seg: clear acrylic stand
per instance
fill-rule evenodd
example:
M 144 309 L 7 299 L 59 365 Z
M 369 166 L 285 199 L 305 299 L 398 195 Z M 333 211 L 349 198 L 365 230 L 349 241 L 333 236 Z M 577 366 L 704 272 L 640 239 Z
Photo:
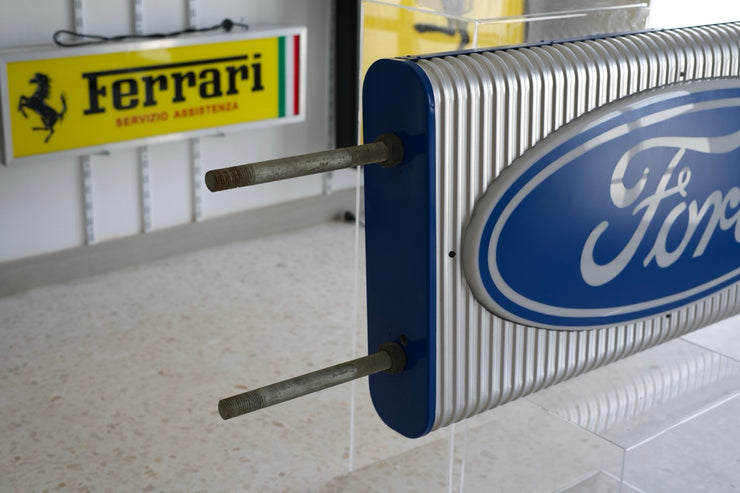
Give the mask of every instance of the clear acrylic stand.
M 473 0 L 364 0 L 363 5 L 363 66 L 365 70 L 376 58 L 426 54 L 457 50 L 481 48 L 573 38 L 596 34 L 632 31 L 645 28 L 649 11 L 647 2 L 638 0 L 507 0 L 501 1 Z
M 602 464 L 565 486 L 566 491 L 607 491 L 616 485 L 624 491 L 726 491 L 739 484 L 740 476 L 740 362 L 731 358 L 683 339 L 675 340 L 530 396 L 527 400 L 605 441 L 620 452 L 605 455 Z M 740 317 L 724 323 L 740 324 Z
M 557 491 L 588 492 L 629 491 L 664 492 L 727 491 L 740 486 L 740 336 L 729 336 L 737 354 L 725 352 L 726 346 L 701 343 L 710 328 L 661 345 L 436 432 L 414 443 L 391 437 L 402 451 L 387 457 L 365 457 L 360 446 L 357 451 L 361 468 L 337 479 L 334 485 L 340 490 L 362 486 L 376 492 L 385 488 L 425 491 Z M 523 0 L 494 2 L 483 0 L 363 0 L 363 72 L 377 58 L 421 54 L 575 38 L 592 35 L 728 21 L 737 13 L 718 0 L 708 0 L 698 13 L 696 2 L 609 0 Z M 740 329 L 740 316 L 722 323 L 735 335 Z
M 396 490 L 400 487 L 413 491 L 520 492 L 708 492 L 731 491 L 740 485 L 740 362 L 740 315 L 728 320 L 637 354 L 438 431 L 418 442 L 406 442 L 406 451 L 371 462 L 362 468 L 337 480 L 336 488 L 373 487 L 368 491 Z M 714 349 L 726 351 L 731 357 Z

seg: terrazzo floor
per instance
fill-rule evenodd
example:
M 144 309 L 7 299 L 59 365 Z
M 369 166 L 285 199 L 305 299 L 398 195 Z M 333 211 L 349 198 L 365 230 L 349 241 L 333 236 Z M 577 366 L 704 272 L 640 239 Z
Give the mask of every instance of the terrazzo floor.
M 353 225 L 336 222 L 286 234 L 218 247 L 71 283 L 47 287 L 0 299 L 0 492 L 85 491 L 514 491 L 619 491 L 618 477 L 626 479 L 621 491 L 734 491 L 740 488 L 740 321 L 737 317 L 416 440 L 408 440 L 387 429 L 373 411 L 364 379 L 228 421 L 221 421 L 216 406 L 220 398 L 352 358 L 355 339 L 357 354 L 366 354 L 363 301 L 355 311 L 355 231 Z M 598 407 L 615 397 L 622 412 L 616 418 Z M 359 300 L 364 300 L 364 276 L 359 277 Z M 581 419 L 601 415 L 601 424 Z M 579 405 L 591 413 L 572 412 Z

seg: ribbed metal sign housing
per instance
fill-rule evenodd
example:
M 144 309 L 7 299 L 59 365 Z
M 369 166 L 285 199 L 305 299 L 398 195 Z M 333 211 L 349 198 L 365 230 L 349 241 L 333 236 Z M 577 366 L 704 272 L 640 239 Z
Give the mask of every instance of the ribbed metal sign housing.
M 685 306 L 635 322 L 585 330 L 550 330 L 508 321 L 483 307 L 473 295 L 459 259 L 463 237 L 478 200 L 503 171 L 544 138 L 588 112 L 643 91 L 696 80 L 740 76 L 740 24 L 719 25 L 632 34 L 506 49 L 384 61 L 370 71 L 365 82 L 365 141 L 371 141 L 382 132 L 396 132 L 405 138 L 407 152 L 415 157 L 398 171 L 366 169 L 366 184 L 369 340 L 371 346 L 392 338 L 406 342 L 410 368 L 405 379 L 380 375 L 371 378 L 371 390 L 378 413 L 389 425 L 407 436 L 419 436 L 681 335 L 736 313 L 740 307 L 737 282 Z M 415 278 L 413 282 L 400 280 L 403 276 Z

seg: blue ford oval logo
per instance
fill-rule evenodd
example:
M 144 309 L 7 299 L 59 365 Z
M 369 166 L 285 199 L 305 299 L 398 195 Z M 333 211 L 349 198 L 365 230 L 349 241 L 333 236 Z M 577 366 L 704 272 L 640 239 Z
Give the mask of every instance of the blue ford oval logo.
M 575 329 L 600 327 L 640 320 L 680 308 L 738 282 L 740 278 L 740 78 L 725 78 L 678 84 L 630 96 L 593 111 L 569 123 L 533 147 L 499 175 L 477 203 L 464 234 L 462 257 L 465 276 L 477 300 L 490 311 L 511 320 L 539 327 Z

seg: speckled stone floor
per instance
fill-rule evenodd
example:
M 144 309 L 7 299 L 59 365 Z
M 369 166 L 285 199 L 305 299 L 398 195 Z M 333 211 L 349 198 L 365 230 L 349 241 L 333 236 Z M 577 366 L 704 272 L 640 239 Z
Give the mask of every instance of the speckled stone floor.
M 297 232 L 214 248 L 67 284 L 47 287 L 0 299 L 0 491 L 520 491 L 618 491 L 617 477 L 625 476 L 623 491 L 716 491 L 740 489 L 740 399 L 740 319 L 732 319 L 650 351 L 416 440 L 408 440 L 387 429 L 373 411 L 364 380 L 321 392 L 229 421 L 219 419 L 216 405 L 219 398 L 352 358 L 355 336 L 358 353 L 365 354 L 363 275 L 359 280 L 358 328 L 355 334 L 355 233 L 352 224 L 329 223 Z M 665 369 L 658 376 L 673 390 L 652 399 L 650 408 L 626 413 L 603 430 L 571 413 L 567 402 L 579 400 L 598 417 L 598 406 L 612 397 L 598 394 L 611 387 L 630 410 L 657 386 L 634 387 L 642 374 Z M 350 407 L 356 409 L 351 427 Z

